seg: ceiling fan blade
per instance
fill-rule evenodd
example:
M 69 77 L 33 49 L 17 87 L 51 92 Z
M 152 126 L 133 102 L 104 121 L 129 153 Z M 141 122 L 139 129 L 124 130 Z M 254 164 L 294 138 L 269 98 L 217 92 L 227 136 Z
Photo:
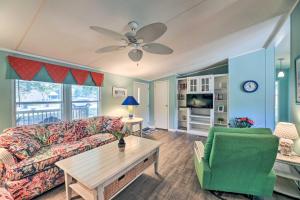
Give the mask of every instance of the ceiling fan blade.
M 136 62 L 137 62 L 141 60 L 143 56 L 143 51 L 142 51 L 138 49 L 134 49 L 132 50 L 128 53 L 129 58 L 133 61 Z
M 173 50 L 169 47 L 165 45 L 157 43 L 148 43 L 150 44 L 146 44 L 142 47 L 144 51 L 154 54 L 158 54 L 167 55 L 173 53 Z
M 151 42 L 158 39 L 160 37 L 166 32 L 167 28 L 167 27 L 165 24 L 161 23 L 152 23 L 154 24 L 150 24 L 143 27 L 136 32 L 136 38 L 139 39 L 143 39 L 143 42 L 146 43 Z
M 120 41 L 121 40 L 126 40 L 127 42 L 127 38 L 123 35 L 119 33 L 112 30 L 111 30 L 104 28 L 96 26 L 90 26 L 90 30 L 91 29 L 99 33 L 109 37 L 116 40 Z
M 121 46 L 111 45 L 113 46 L 109 46 L 101 48 L 95 51 L 95 52 L 100 54 L 102 53 L 106 53 L 120 50 L 126 48 L 126 46 Z

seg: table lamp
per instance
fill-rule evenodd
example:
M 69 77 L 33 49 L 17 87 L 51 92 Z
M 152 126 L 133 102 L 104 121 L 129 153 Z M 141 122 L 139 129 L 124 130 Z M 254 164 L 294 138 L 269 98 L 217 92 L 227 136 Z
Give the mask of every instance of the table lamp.
M 122 105 L 124 105 L 128 106 L 129 118 L 132 119 L 133 117 L 133 106 L 135 106 L 139 105 L 139 104 L 133 96 L 127 96 L 127 98 L 123 101 Z
M 276 136 L 280 138 L 280 153 L 283 155 L 291 155 L 292 152 L 293 142 L 294 144 L 293 140 L 295 140 L 299 137 L 298 134 L 296 127 L 293 123 L 281 122 L 279 122 L 276 126 L 274 133 Z

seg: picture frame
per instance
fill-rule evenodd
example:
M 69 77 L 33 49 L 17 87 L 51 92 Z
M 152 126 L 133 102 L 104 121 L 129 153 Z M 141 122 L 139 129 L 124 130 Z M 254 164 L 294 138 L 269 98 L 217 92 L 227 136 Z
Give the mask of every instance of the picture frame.
M 295 82 L 296 86 L 295 84 L 296 99 L 296 103 L 299 104 L 300 104 L 300 56 L 298 56 L 295 60 L 295 73 L 296 71 L 295 75 L 296 75 L 295 79 L 297 80 Z
M 225 106 L 223 105 L 218 105 L 217 108 L 217 112 L 224 112 L 225 110 Z
M 115 98 L 123 98 L 127 97 L 127 89 L 125 88 L 117 87 L 113 87 L 112 90 L 112 96 Z

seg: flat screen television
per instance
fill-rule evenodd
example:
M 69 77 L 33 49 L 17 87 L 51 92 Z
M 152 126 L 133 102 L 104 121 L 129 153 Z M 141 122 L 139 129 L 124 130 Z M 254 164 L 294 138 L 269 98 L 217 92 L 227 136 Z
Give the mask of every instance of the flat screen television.
M 212 109 L 213 107 L 213 94 L 187 94 L 187 107 L 194 108 L 205 108 Z

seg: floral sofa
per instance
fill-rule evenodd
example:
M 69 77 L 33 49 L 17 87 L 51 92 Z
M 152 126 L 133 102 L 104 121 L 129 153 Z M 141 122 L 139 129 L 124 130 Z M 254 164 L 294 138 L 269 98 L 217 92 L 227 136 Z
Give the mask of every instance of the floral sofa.
M 46 125 L 38 125 L 24 126 L 6 129 L 0 136 L 0 174 L 2 186 L 0 190 L 0 199 L 31 199 L 56 186 L 64 183 L 64 175 L 62 170 L 55 166 L 55 163 L 60 160 L 111 142 L 116 138 L 110 133 L 114 131 L 121 131 L 123 127 L 123 123 L 121 122 L 121 118 L 115 118 L 102 116 L 81 120 L 77 120 L 70 122 L 62 122 Z

